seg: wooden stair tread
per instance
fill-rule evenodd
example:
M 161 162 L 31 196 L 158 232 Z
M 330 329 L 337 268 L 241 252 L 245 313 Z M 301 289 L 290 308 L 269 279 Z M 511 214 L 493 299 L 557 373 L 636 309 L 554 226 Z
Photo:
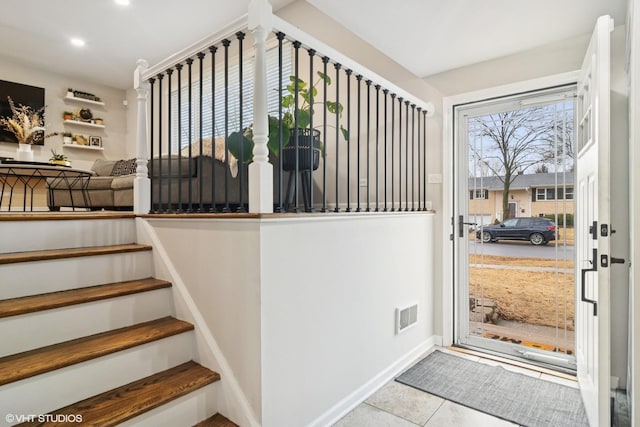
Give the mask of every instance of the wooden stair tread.
M 17 252 L 0 254 L 0 264 L 5 264 L 35 261 L 69 258 L 102 255 L 142 251 L 148 251 L 152 249 L 152 246 L 132 243 L 128 244 L 102 246 L 86 247 L 33 251 Z
M 10 212 L 4 211 L 0 213 L 0 221 L 40 221 L 63 220 L 89 220 L 112 219 L 129 219 L 137 217 L 133 212 L 119 211 L 100 211 L 82 212 L 78 211 L 72 212 L 50 212 L 45 211 L 39 212 Z
M 170 282 L 152 278 L 141 279 L 101 285 L 68 290 L 36 295 L 16 298 L 4 300 L 0 300 L 0 318 L 24 314 L 94 301 L 171 287 Z
M 68 366 L 164 338 L 194 329 L 192 324 L 170 317 L 163 318 L 97 334 L 60 343 L 0 358 L 0 386 Z
M 84 400 L 52 412 L 50 414 L 63 415 L 82 415 L 82 425 L 107 426 L 113 426 L 135 417 L 221 379 L 219 374 L 191 361 L 178 366 Z M 19 424 L 21 426 L 48 426 L 59 425 L 52 423 L 40 423 L 36 422 Z M 218 424 L 223 426 L 236 424 Z
M 219 413 L 207 419 L 202 421 L 194 426 L 192 427 L 238 427 L 238 425 L 234 423 Z

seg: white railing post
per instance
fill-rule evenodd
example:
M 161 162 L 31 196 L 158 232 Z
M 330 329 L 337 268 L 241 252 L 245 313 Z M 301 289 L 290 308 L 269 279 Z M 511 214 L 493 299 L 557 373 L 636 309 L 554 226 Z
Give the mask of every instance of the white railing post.
M 145 214 L 149 213 L 151 206 L 151 188 L 147 165 L 148 161 L 148 153 L 147 149 L 148 143 L 147 97 L 149 90 L 149 83 L 143 79 L 142 75 L 148 69 L 148 65 L 147 61 L 140 59 L 134 72 L 134 88 L 137 93 L 137 102 L 138 106 L 137 113 L 136 161 L 137 168 L 134 183 L 134 212 L 137 214 Z
M 272 27 L 272 8 L 268 0 L 251 0 L 248 12 L 248 29 L 252 32 L 254 39 L 255 58 L 253 140 L 254 142 L 253 161 L 249 166 L 249 213 L 273 213 L 273 167 L 268 160 L 268 117 L 266 67 L 266 38 Z

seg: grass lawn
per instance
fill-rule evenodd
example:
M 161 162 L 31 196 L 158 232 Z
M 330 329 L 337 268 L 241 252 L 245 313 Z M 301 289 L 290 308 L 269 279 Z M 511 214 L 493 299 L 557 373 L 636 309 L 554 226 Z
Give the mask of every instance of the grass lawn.
M 575 315 L 574 310 L 574 274 L 507 269 L 472 268 L 468 270 L 470 274 L 470 294 L 478 297 L 489 298 L 495 301 L 500 318 L 538 325 L 565 328 L 565 318 L 567 330 L 574 330 Z M 493 260 L 492 264 L 537 266 L 547 266 L 542 263 L 555 263 L 555 260 L 536 260 L 512 258 L 507 261 Z M 486 255 L 484 263 L 488 264 Z

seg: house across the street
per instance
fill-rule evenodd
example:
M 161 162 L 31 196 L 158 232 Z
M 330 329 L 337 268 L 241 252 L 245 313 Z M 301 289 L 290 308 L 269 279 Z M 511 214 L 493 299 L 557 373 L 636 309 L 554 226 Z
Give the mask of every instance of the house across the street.
M 511 184 L 508 196 L 509 202 L 509 211 L 508 218 L 521 217 L 527 217 L 570 214 L 574 214 L 574 172 L 561 172 L 559 173 L 547 173 L 525 174 L 518 175 Z M 469 177 L 469 218 L 480 225 L 492 223 L 496 220 L 501 221 L 507 218 L 503 218 L 502 205 L 504 184 L 503 177 L 491 176 L 493 177 Z

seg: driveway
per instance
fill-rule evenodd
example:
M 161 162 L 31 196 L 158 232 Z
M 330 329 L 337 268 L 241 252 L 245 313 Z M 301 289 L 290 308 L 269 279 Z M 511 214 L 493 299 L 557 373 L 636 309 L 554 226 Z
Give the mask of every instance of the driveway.
M 543 246 L 532 246 L 529 242 L 511 241 L 502 241 L 495 243 L 483 243 L 476 241 L 469 241 L 469 254 L 479 254 L 516 257 L 541 258 L 547 258 L 554 259 L 557 253 L 558 259 L 562 259 L 573 260 L 575 255 L 574 246 L 555 246 L 551 245 Z

